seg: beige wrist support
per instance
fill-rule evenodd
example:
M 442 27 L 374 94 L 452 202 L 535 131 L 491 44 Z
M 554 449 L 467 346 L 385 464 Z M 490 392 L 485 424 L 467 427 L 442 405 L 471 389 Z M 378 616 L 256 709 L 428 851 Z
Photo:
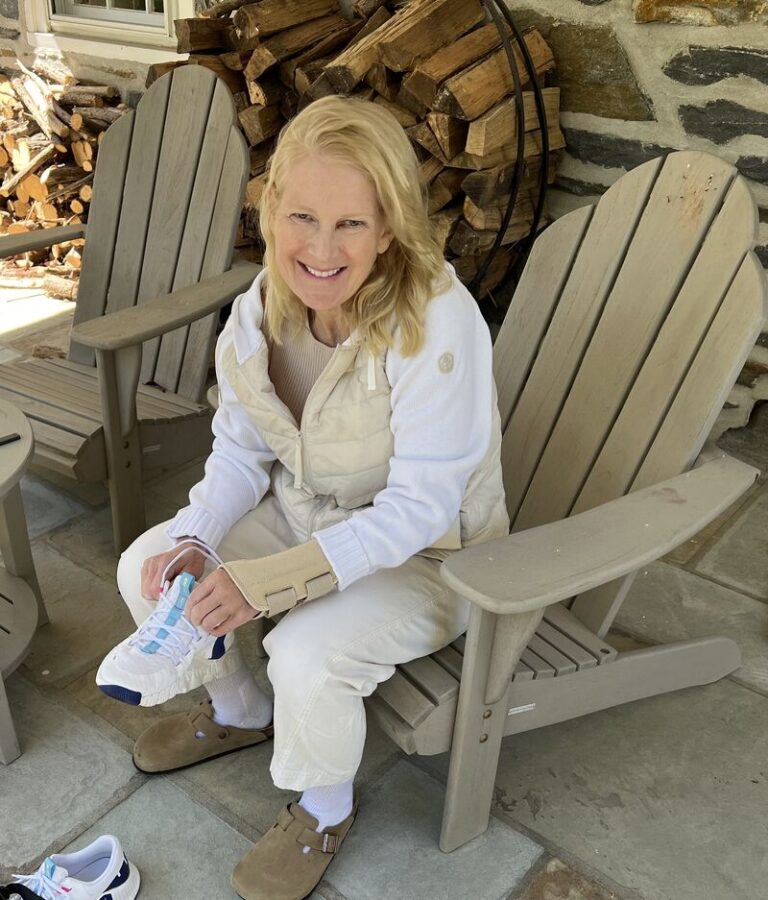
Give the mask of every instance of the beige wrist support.
M 299 604 L 316 599 L 330 592 L 337 584 L 336 577 L 318 542 L 314 539 L 289 549 L 263 558 L 239 560 L 226 563 L 221 566 L 230 576 L 249 604 L 262 616 L 270 617 L 287 610 Z

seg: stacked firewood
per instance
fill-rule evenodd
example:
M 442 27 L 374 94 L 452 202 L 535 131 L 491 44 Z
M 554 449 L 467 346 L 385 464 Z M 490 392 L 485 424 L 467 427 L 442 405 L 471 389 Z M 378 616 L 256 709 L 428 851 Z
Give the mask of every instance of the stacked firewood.
M 17 234 L 50 227 L 85 222 L 92 193 L 93 174 L 99 142 L 106 129 L 127 110 L 127 106 L 119 102 L 119 93 L 115 87 L 77 83 L 71 72 L 58 59 L 41 57 L 29 68 L 18 62 L 18 68 L 0 74 L 0 234 Z M 77 239 L 25 254 L 11 261 L 0 260 L 0 276 L 4 284 L 12 283 L 15 275 L 24 275 L 53 295 L 72 299 L 75 295 L 83 241 Z
M 361 97 L 391 110 L 414 144 L 429 191 L 430 215 L 446 254 L 466 283 L 472 280 L 496 238 L 509 202 L 517 149 L 514 80 L 497 25 L 488 23 L 480 0 L 413 0 L 396 6 L 387 0 L 356 0 L 352 20 L 343 16 L 337 0 L 225 0 L 203 11 L 200 18 L 176 20 L 178 51 L 190 53 L 187 62 L 151 66 L 147 84 L 178 64 L 206 65 L 224 79 L 233 93 L 242 129 L 251 149 L 251 167 L 240 244 L 258 240 L 258 204 L 265 179 L 265 167 L 280 128 L 297 111 L 315 99 L 333 93 Z M 503 278 L 514 255 L 514 248 L 531 230 L 542 158 L 542 141 L 534 94 L 518 47 L 514 53 L 522 86 L 525 112 L 524 179 L 500 249 L 484 279 L 481 294 L 493 289 Z M 539 33 L 531 28 L 523 37 L 542 84 L 554 67 L 553 55 Z M 558 124 L 559 90 L 554 87 L 543 88 L 550 150 L 565 146 Z M 549 160 L 548 182 L 554 178 L 553 157 Z

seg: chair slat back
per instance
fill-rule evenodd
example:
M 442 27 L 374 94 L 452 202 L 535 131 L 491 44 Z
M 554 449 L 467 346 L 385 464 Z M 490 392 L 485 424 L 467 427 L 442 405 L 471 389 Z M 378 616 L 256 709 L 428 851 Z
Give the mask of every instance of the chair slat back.
M 248 149 L 236 123 L 234 104 L 226 85 L 204 67 L 188 66 L 176 69 L 156 81 L 139 102 L 137 109 L 125 115 L 107 131 L 99 152 L 75 323 L 142 303 L 224 272 L 229 267 L 248 173 Z M 202 395 L 215 328 L 215 315 L 144 345 L 141 379 L 198 401 Z M 93 362 L 93 353 L 73 343 L 69 357 L 80 362 Z
M 558 220 L 538 239 L 495 345 L 495 368 L 504 433 L 502 448 L 506 496 L 513 530 L 520 530 L 569 516 L 681 472 L 692 464 L 762 327 L 766 311 L 766 279 L 752 250 L 757 236 L 757 212 L 744 181 L 730 164 L 702 152 L 681 152 L 644 164 L 617 181 L 594 208 L 580 209 Z

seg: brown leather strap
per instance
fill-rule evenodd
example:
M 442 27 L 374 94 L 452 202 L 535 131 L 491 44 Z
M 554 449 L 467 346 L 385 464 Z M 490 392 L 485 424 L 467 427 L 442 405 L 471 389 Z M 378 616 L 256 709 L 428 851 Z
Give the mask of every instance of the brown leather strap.
M 308 829 L 304 829 L 297 839 L 299 843 L 324 853 L 333 854 L 337 852 L 341 845 L 343 838 L 338 835 L 326 833 L 321 833 Z

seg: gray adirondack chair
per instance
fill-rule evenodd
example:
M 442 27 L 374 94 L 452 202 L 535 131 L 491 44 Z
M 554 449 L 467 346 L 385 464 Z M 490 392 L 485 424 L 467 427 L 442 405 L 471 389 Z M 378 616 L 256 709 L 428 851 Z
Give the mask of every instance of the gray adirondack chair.
M 680 152 L 642 165 L 617 181 L 595 207 L 579 208 L 555 222 L 537 240 L 495 345 L 495 374 L 504 433 L 502 455 L 512 535 L 455 553 L 441 565 L 444 580 L 473 604 L 467 636 L 439 652 L 403 666 L 368 699 L 369 712 L 406 753 L 451 753 L 440 847 L 453 850 L 486 830 L 501 738 L 637 699 L 717 680 L 740 666 L 740 651 L 731 640 L 715 637 L 619 653 L 604 639 L 636 572 L 694 534 L 733 502 L 757 478 L 758 471 L 715 450 L 701 452 L 712 425 L 765 321 L 767 279 L 753 251 L 758 217 L 746 184 L 731 165 L 703 152 Z
M 115 549 L 119 552 L 145 528 L 141 471 L 175 466 L 203 454 L 211 447 L 210 409 L 204 398 L 210 353 L 215 336 L 216 311 L 248 287 L 259 268 L 247 263 L 232 264 L 234 240 L 248 175 L 248 150 L 237 123 L 230 91 L 211 71 L 195 65 L 176 69 L 156 81 L 137 105 L 109 128 L 99 149 L 88 225 L 58 227 L 0 239 L 0 257 L 78 237 L 86 237 L 70 351 L 66 360 L 31 360 L 0 366 L 0 396 L 20 406 L 32 421 L 38 464 L 82 482 L 109 481 Z

